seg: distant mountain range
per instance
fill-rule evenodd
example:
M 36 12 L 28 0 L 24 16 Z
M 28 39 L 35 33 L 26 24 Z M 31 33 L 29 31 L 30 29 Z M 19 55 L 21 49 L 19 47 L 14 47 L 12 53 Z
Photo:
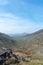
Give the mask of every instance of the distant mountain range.
M 20 33 L 16 34 L 9 34 L 9 36 L 14 37 L 18 37 L 23 36 L 28 34 L 26 33 Z

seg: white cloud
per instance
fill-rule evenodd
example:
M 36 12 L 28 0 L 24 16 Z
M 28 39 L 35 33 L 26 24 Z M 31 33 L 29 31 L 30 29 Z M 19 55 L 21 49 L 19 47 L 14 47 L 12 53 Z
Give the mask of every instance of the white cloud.
M 42 26 L 39 25 L 34 22 L 30 21 L 32 20 L 27 19 L 23 19 L 19 17 L 12 15 L 14 14 L 8 13 L 0 13 L 0 32 L 7 33 L 18 33 L 29 32 L 30 33 L 35 31 L 36 30 L 40 29 Z
M 0 16 L 0 23 L 10 23 L 10 26 L 12 24 L 16 25 L 23 26 L 27 25 L 28 23 L 26 23 L 27 20 L 27 22 L 31 21 L 27 19 L 23 19 L 19 17 L 12 15 L 14 14 L 6 13 L 8 14 L 4 13 L 1 13 Z M 29 24 L 30 24 L 31 23 L 29 23 Z

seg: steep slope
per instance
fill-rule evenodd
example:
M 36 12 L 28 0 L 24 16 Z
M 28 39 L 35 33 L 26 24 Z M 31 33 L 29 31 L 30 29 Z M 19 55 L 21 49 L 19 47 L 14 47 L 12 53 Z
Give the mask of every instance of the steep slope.
M 16 43 L 14 39 L 7 35 L 3 33 L 0 33 L 0 47 L 5 47 L 12 48 L 14 44 L 15 47 L 16 44 L 14 43 Z

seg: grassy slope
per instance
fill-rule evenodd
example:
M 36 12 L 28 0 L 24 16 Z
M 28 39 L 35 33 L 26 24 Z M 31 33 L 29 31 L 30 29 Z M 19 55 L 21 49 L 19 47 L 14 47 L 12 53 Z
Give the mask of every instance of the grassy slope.
M 0 47 L 2 47 L 13 48 L 13 46 L 17 45 L 15 43 L 17 42 L 14 40 L 9 36 L 5 34 L 1 33 L 0 34 Z
M 27 50 L 27 52 L 31 51 L 33 53 L 37 53 L 39 50 L 40 54 L 38 55 L 43 55 L 43 30 L 39 30 L 41 31 L 38 31 L 32 34 L 24 36 L 18 38 L 14 38 L 16 41 L 18 45 L 18 48 L 20 48 L 24 51 L 26 52 Z

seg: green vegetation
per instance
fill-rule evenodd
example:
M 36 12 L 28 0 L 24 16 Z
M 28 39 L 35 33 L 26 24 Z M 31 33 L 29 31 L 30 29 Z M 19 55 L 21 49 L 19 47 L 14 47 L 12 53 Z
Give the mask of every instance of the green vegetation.
M 22 62 L 22 63 L 18 65 L 43 65 L 43 63 L 39 62 Z

